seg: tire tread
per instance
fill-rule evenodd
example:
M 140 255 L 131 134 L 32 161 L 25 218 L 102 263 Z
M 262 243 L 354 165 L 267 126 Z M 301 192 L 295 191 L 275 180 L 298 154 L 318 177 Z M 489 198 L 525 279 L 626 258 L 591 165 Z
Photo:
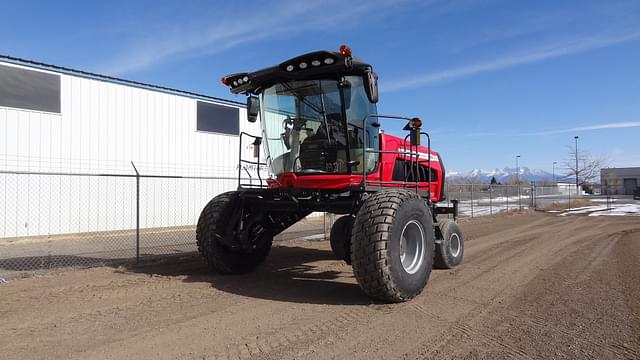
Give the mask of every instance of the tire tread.
M 373 298 L 385 301 L 400 302 L 409 300 L 419 294 L 406 295 L 401 291 L 391 275 L 391 271 L 387 256 L 388 244 L 394 218 L 402 203 L 414 199 L 423 200 L 417 193 L 404 190 L 384 190 L 371 195 L 360 208 L 354 225 L 351 242 L 351 251 L 354 274 L 364 292 Z M 427 254 L 434 254 L 433 241 L 427 241 L 427 246 L 432 247 L 427 250 Z M 432 266 L 433 258 L 427 259 L 429 268 Z
M 240 192 L 234 191 L 219 194 L 215 197 L 205 206 L 200 215 L 196 229 L 196 239 L 198 250 L 205 260 L 209 268 L 214 271 L 224 274 L 239 274 L 248 272 L 252 270 L 263 262 L 270 251 L 272 239 L 269 239 L 264 247 L 258 248 L 250 252 L 240 252 L 229 249 L 218 242 L 217 237 L 219 238 L 218 229 L 228 224 L 224 221 L 228 218 L 224 214 L 233 209 L 232 204 Z

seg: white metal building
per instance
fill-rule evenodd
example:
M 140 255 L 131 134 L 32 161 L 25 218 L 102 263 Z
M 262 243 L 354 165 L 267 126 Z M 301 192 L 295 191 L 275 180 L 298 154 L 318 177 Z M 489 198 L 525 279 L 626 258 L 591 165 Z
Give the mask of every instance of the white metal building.
M 132 205 L 135 201 L 135 177 L 75 176 L 68 174 L 135 174 L 132 162 L 141 174 L 194 177 L 189 179 L 145 178 L 141 180 L 141 227 L 146 228 L 194 224 L 200 211 L 209 199 L 220 192 L 236 189 L 239 131 L 259 134 L 258 123 L 253 124 L 246 122 L 246 112 L 243 104 L 192 93 L 119 79 L 7 57 L 0 58 L 0 238 L 125 229 L 133 228 Z M 252 153 L 247 141 L 246 152 Z

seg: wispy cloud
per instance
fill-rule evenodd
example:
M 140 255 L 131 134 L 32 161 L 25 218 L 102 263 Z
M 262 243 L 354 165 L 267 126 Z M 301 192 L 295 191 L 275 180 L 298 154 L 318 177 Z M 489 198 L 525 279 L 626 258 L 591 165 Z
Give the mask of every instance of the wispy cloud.
M 115 57 L 111 63 L 105 66 L 104 72 L 120 75 L 142 69 L 158 63 L 171 57 L 183 56 L 196 52 L 208 51 L 212 53 L 221 52 L 237 45 L 270 36 L 276 33 L 284 31 L 286 24 L 296 17 L 314 9 L 311 2 L 281 2 L 271 8 L 271 10 L 275 16 L 268 16 L 269 9 L 262 8 L 257 11 L 243 12 L 242 18 L 229 14 L 216 17 L 211 24 L 198 26 L 178 25 L 170 30 L 152 37 L 145 37 L 131 41 L 130 48 Z
M 578 127 L 563 129 L 552 130 L 537 132 L 522 133 L 517 135 L 526 136 L 549 135 L 567 133 L 571 133 L 588 131 L 599 130 L 612 129 L 616 129 L 635 128 L 640 127 L 640 121 L 634 121 L 630 122 L 620 122 L 599 124 L 588 126 Z
M 462 134 L 462 136 L 469 137 L 481 137 L 504 136 L 540 136 L 569 133 L 576 133 L 589 131 L 615 129 L 640 128 L 640 121 L 629 121 L 627 122 L 617 122 L 597 124 L 584 126 L 560 129 L 553 129 L 540 131 L 530 132 L 503 131 L 489 132 L 479 132 Z
M 509 53 L 490 61 L 482 62 L 445 70 L 416 76 L 381 85 L 381 91 L 388 92 L 396 91 L 431 85 L 435 83 L 466 77 L 485 72 L 495 71 L 520 65 L 538 62 L 553 58 L 569 55 L 594 49 L 607 47 L 640 39 L 640 31 L 636 30 L 624 33 L 590 36 L 550 43 L 532 50 Z
M 276 2 L 268 2 L 266 6 L 253 8 L 249 11 L 243 11 L 241 15 L 233 14 L 218 14 L 214 24 L 199 26 L 182 26 L 162 34 L 134 41 L 130 50 L 123 52 L 111 63 L 103 67 L 102 72 L 119 75 L 143 69 L 171 58 L 198 55 L 220 53 L 237 46 L 287 33 L 297 33 L 314 29 L 330 29 L 337 24 L 352 24 L 359 19 L 366 19 L 365 14 L 375 11 L 380 12 L 387 8 L 398 5 L 406 0 L 381 0 L 344 6 L 339 0 L 319 1 L 301 1 L 288 0 Z M 338 12 L 326 11 L 333 8 L 341 8 Z

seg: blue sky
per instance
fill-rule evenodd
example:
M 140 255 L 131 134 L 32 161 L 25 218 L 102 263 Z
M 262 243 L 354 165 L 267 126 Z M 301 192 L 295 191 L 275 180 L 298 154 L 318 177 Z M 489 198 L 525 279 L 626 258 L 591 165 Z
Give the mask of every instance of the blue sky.
M 0 53 L 243 101 L 242 97 L 229 94 L 218 80 L 227 73 L 257 69 L 308 51 L 337 48 L 342 42 L 351 45 L 355 55 L 373 64 L 380 77 L 381 99 L 378 112 L 421 117 L 432 134 L 434 147 L 443 154 L 448 168 L 461 171 L 477 168 L 515 167 L 514 155 L 521 154 L 520 165 L 551 171 L 552 162 L 565 160 L 574 135 L 580 136 L 579 146 L 595 156 L 608 158 L 611 166 L 640 166 L 640 1 L 519 1 L 499 0 L 352 1 L 183 1 L 24 1 L 4 1 L 0 33 Z M 392 123 L 382 123 L 387 130 L 396 131 Z

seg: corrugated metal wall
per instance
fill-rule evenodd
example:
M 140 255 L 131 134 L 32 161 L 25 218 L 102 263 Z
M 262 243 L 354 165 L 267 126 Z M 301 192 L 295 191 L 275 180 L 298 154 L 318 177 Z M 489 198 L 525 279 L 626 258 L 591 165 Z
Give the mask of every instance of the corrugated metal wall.
M 194 224 L 200 211 L 209 199 L 220 192 L 236 189 L 238 136 L 200 132 L 196 131 L 196 99 L 183 96 L 61 73 L 61 114 L 56 114 L 0 107 L 0 170 L 33 172 L 110 173 L 134 174 L 131 162 L 135 163 L 142 175 L 202 176 L 228 178 L 216 180 L 189 180 L 143 179 L 144 191 L 141 195 L 142 210 L 167 215 L 149 217 L 142 213 L 141 227 L 156 227 Z M 0 231 L 2 237 L 26 236 L 133 228 L 130 223 L 131 202 L 135 202 L 135 179 L 117 178 L 72 177 L 1 174 L 0 180 Z M 246 110 L 240 106 L 239 114 L 240 130 L 259 135 L 258 125 L 245 122 Z M 158 201 L 163 193 L 170 194 L 165 201 Z

